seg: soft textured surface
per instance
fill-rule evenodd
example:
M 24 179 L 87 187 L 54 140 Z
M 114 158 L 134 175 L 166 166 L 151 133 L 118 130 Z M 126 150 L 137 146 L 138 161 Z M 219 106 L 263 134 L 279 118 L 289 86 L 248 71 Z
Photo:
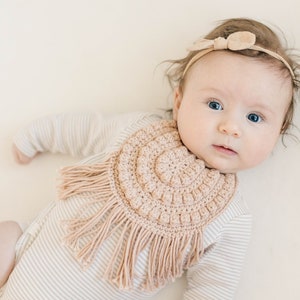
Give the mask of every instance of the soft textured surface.
M 160 120 L 135 132 L 124 142 L 116 153 L 112 153 L 107 159 L 97 164 L 79 165 L 64 168 L 62 172 L 61 198 L 67 201 L 70 196 L 81 195 L 87 199 L 87 203 L 78 209 L 78 215 L 64 222 L 67 233 L 65 241 L 79 263 L 85 266 L 93 265 L 94 257 L 117 227 L 121 228 L 122 232 L 111 259 L 107 264 L 105 278 L 113 284 L 117 283 L 120 288 L 131 288 L 136 277 L 135 264 L 144 249 L 149 247 L 149 254 L 147 259 L 148 269 L 143 285 L 146 290 L 154 290 L 182 276 L 183 272 L 199 262 L 203 250 L 203 230 L 223 212 L 233 199 L 237 186 L 236 174 L 222 174 L 218 171 L 205 168 L 204 162 L 193 155 L 181 142 L 175 120 Z M 98 203 L 102 208 L 94 215 L 89 212 Z

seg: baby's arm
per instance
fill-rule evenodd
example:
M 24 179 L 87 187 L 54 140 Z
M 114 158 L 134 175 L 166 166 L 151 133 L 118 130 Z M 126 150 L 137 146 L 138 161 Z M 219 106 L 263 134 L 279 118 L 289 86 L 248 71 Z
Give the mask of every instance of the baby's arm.
M 230 300 L 235 299 L 235 295 L 240 277 L 246 252 L 250 237 L 251 225 L 251 215 L 242 215 L 235 218 L 224 227 L 217 241 L 207 249 L 199 263 L 188 270 L 187 275 L 188 286 L 184 296 L 184 300 L 201 299 Z
M 6 221 L 4 222 L 0 222 L 0 289 L 4 285 L 8 278 L 14 266 L 15 260 L 15 247 L 18 240 L 22 233 L 22 230 L 18 223 L 11 221 Z
M 99 153 L 105 149 L 108 144 L 113 144 L 116 139 L 121 140 L 117 137 L 122 134 L 122 132 L 133 125 L 142 124 L 145 119 L 149 121 L 149 117 L 154 120 L 158 119 L 157 115 L 141 113 L 136 113 L 124 114 L 113 116 L 104 116 L 98 113 L 79 113 L 75 114 L 67 114 L 51 115 L 34 121 L 19 131 L 14 140 L 14 152 L 16 160 L 21 163 L 28 163 L 39 153 L 49 151 L 53 153 L 58 153 L 69 154 L 75 157 L 81 158 Z
M 99 142 L 102 128 L 105 127 L 105 118 L 99 114 L 94 113 L 92 114 L 76 113 L 78 114 L 66 114 L 50 115 L 33 121 L 27 126 L 21 129 L 15 137 L 13 149 L 16 160 L 20 163 L 29 163 L 38 153 L 47 152 L 69 154 L 77 157 L 81 157 L 93 154 L 96 148 L 100 148 Z

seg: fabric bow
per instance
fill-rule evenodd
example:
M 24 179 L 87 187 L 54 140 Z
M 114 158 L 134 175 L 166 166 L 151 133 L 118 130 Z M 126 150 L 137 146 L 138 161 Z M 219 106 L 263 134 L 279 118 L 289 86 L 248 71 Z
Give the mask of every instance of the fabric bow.
M 229 35 L 227 38 L 219 37 L 213 40 L 203 39 L 196 41 L 193 46 L 192 46 L 187 50 L 193 51 L 207 49 L 211 47 L 215 50 L 219 50 L 228 49 L 234 51 L 243 50 L 248 49 L 255 45 L 256 37 L 253 33 L 245 31 L 241 31 L 243 32 L 235 32 Z
M 187 49 L 190 51 L 200 51 L 193 56 L 186 66 L 183 72 L 182 79 L 190 67 L 198 60 L 203 56 L 214 50 L 227 50 L 236 51 L 249 49 L 258 51 L 263 52 L 281 61 L 286 67 L 289 71 L 291 75 L 292 79 L 295 79 L 295 75 L 293 70 L 287 61 L 279 54 L 273 51 L 264 48 L 255 44 L 256 40 L 256 36 L 252 33 L 247 31 L 240 31 L 230 34 L 227 38 L 221 37 L 212 40 L 206 39 L 201 39 L 195 42 L 192 46 Z

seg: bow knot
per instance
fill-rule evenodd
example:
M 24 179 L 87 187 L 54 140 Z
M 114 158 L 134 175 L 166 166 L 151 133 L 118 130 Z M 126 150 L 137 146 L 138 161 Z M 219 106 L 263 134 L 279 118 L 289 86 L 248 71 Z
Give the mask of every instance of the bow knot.
M 213 40 L 203 39 L 196 41 L 193 46 L 189 48 L 190 51 L 194 51 L 206 49 L 213 48 L 213 50 L 223 50 L 228 49 L 233 51 L 242 50 L 248 49 L 255 45 L 256 37 L 253 33 L 245 31 L 240 31 L 242 32 L 235 32 L 231 34 L 226 38 L 222 37 L 219 37 Z

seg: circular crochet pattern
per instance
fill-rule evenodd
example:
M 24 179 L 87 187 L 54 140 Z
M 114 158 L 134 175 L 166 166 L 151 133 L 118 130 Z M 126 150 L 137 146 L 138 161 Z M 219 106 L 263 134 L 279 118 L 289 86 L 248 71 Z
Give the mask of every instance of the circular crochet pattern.
M 110 180 L 114 187 L 115 195 L 124 207 L 124 212 L 129 219 L 154 232 L 172 237 L 176 235 L 200 230 L 221 212 L 231 200 L 236 188 L 236 176 L 232 174 L 222 174 L 217 170 L 205 168 L 204 162 L 191 153 L 182 143 L 178 133 L 175 121 L 162 120 L 138 131 L 127 139 L 113 160 L 113 166 Z

